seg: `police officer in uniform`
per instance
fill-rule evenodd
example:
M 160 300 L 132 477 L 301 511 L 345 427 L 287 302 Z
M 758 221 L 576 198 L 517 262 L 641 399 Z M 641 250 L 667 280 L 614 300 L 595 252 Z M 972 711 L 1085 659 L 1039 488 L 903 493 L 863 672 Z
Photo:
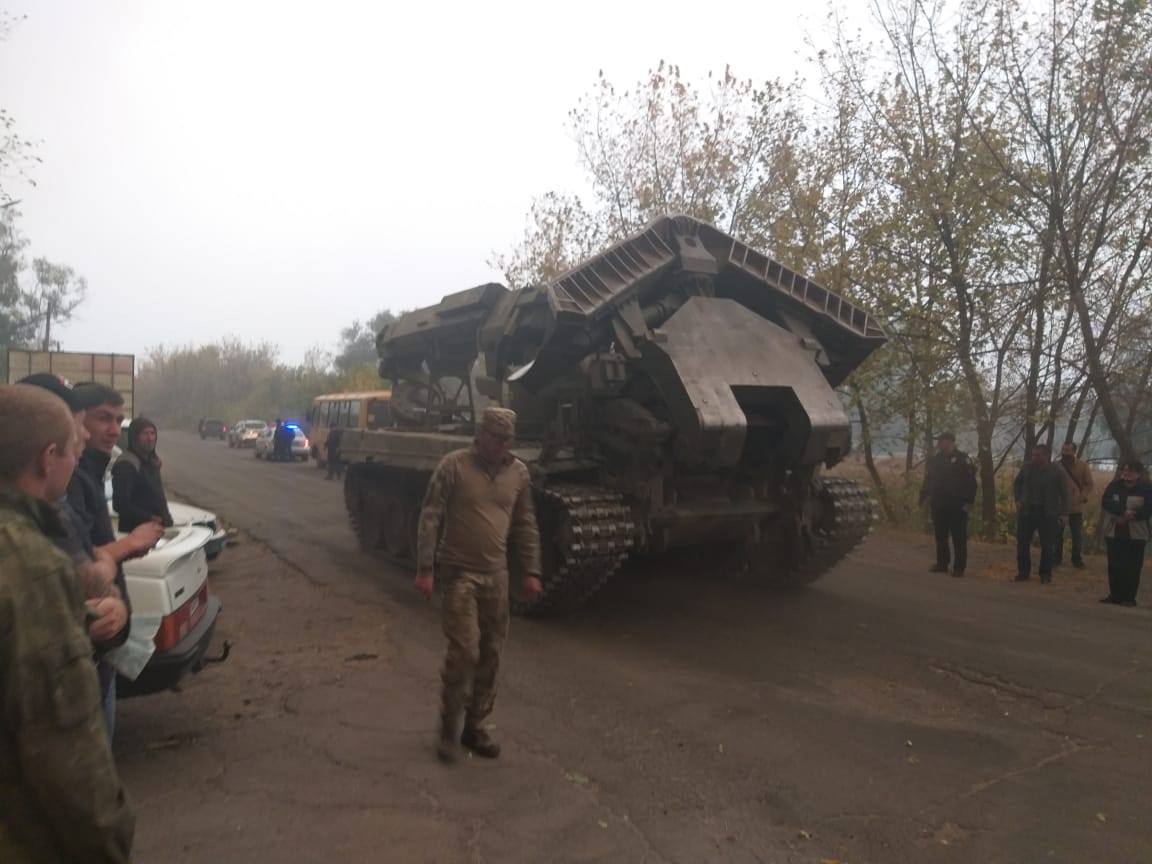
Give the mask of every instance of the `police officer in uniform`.
M 445 455 L 433 474 L 424 501 L 418 531 L 416 588 L 427 597 L 432 595 L 434 578 L 443 584 L 442 626 L 448 645 L 442 673 L 441 723 L 436 753 L 443 762 L 456 761 L 460 743 L 479 756 L 496 759 L 501 749 L 481 725 L 493 708 L 501 650 L 509 627 L 509 592 L 508 554 L 516 555 L 523 577 L 523 593 L 530 601 L 542 594 L 539 538 L 528 468 L 508 452 L 515 435 L 515 412 L 492 406 L 484 411 L 472 447 Z
M 931 572 L 948 572 L 950 560 L 949 538 L 954 551 L 953 576 L 962 577 L 966 569 L 968 514 L 976 496 L 976 470 L 968 455 L 956 448 L 954 433 L 945 431 L 938 437 L 938 451 L 927 460 L 924 482 L 920 494 L 920 503 L 929 502 L 936 541 L 936 563 L 930 568 Z

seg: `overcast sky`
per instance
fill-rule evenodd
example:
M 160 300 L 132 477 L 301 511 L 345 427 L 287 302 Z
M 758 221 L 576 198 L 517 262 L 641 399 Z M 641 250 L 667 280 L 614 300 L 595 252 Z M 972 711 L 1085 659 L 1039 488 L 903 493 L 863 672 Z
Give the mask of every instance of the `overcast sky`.
M 201 344 L 225 335 L 275 342 L 285 361 L 298 362 L 310 346 L 335 347 L 341 327 L 384 308 L 409 308 L 435 302 L 443 295 L 500 277 L 485 262 L 520 239 L 532 197 L 550 189 L 579 190 L 582 180 L 566 116 L 602 70 L 618 85 L 631 85 L 662 59 L 675 62 L 694 80 L 729 63 L 741 78 L 789 77 L 800 61 L 804 32 L 821 22 L 800 17 L 800 4 L 771 0 L 696 2 L 432 3 L 130 0 L 0 0 L 0 9 L 27 17 L 0 46 L 0 103 L 13 115 L 22 136 L 40 141 L 34 188 L 13 185 L 32 254 L 70 264 L 89 280 L 89 299 L 59 334 L 64 349 L 142 353 L 159 344 Z

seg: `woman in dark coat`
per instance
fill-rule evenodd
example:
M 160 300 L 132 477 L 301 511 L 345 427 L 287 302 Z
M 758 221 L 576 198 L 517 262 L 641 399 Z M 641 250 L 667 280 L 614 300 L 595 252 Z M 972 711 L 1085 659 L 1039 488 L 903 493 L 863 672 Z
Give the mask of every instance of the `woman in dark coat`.
M 1109 593 L 1101 602 L 1135 607 L 1145 547 L 1150 535 L 1149 519 L 1152 515 L 1152 487 L 1143 478 L 1143 464 L 1135 460 L 1121 462 L 1119 478 L 1111 482 L 1105 490 L 1102 501 L 1108 563 Z
M 138 417 L 129 425 L 127 447 L 112 468 L 113 506 L 119 517 L 119 532 L 128 533 L 140 524 L 158 520 L 167 528 L 173 524 L 161 478 L 161 462 L 156 454 L 157 432 L 156 424 L 144 417 Z

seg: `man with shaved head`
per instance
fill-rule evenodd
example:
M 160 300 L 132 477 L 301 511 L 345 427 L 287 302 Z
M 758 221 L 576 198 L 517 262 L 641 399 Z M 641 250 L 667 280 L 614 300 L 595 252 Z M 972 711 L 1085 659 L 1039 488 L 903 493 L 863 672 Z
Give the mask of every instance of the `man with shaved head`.
M 0 803 L 0 862 L 128 862 L 134 825 L 107 741 L 92 646 L 85 628 L 86 610 L 79 579 L 68 556 L 54 545 L 64 530 L 53 504 L 64 495 L 78 459 L 79 442 L 76 423 L 63 400 L 35 385 L 0 386 Z
M 500 656 L 509 625 L 509 551 L 519 559 L 525 599 L 534 600 L 541 594 L 541 559 L 531 480 L 527 467 L 508 451 L 515 437 L 516 413 L 496 406 L 486 408 L 477 426 L 474 446 L 445 455 L 434 472 L 423 503 L 418 532 L 416 589 L 430 597 L 437 577 L 443 584 L 442 628 L 448 643 L 442 674 L 441 721 L 436 753 L 443 762 L 456 762 L 460 743 L 480 757 L 497 758 L 501 750 L 482 724 L 493 709 Z

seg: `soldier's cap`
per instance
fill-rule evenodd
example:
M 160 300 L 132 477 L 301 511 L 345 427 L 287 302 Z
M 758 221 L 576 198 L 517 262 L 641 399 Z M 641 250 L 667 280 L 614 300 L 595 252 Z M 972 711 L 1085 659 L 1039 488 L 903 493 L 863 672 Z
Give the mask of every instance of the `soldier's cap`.
M 46 390 L 57 396 L 67 404 L 70 412 L 75 413 L 85 408 L 71 386 L 58 376 L 50 373 L 33 373 L 21 379 L 16 383 L 35 386 Z
M 480 428 L 493 434 L 514 437 L 516 421 L 516 413 L 509 409 L 494 407 L 484 408 L 481 419 Z
M 949 440 L 953 442 L 957 441 L 954 433 L 950 431 L 945 431 L 939 435 L 937 440 Z

